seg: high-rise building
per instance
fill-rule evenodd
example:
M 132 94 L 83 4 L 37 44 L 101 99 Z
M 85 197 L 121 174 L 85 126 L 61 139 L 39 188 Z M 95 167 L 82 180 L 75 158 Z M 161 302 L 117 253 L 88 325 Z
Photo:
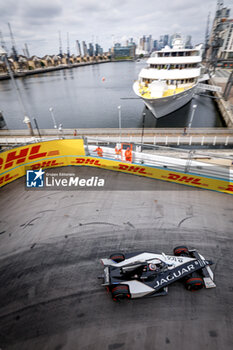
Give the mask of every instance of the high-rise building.
M 149 35 L 147 38 L 144 34 L 143 37 L 139 39 L 139 43 L 138 48 L 137 50 L 139 54 L 142 53 L 146 54 L 150 53 L 153 49 L 153 42 L 152 35 Z M 131 39 L 133 40 L 132 37 Z
M 93 47 L 94 51 L 94 55 L 96 56 L 104 54 L 103 53 L 103 49 L 97 42 L 95 45 L 95 50 Z
M 156 51 L 159 49 L 159 45 L 158 40 L 154 40 L 153 45 L 153 50 Z
M 139 50 L 144 51 L 145 51 L 145 48 L 146 38 L 144 34 L 143 37 L 139 39 Z
M 76 40 L 77 55 L 77 56 L 81 56 L 82 55 L 81 50 L 81 46 L 79 40 Z
M 164 47 L 164 43 L 163 45 L 164 41 L 163 35 L 161 35 L 159 41 L 159 49 L 162 49 Z
M 88 55 L 87 45 L 86 45 L 85 41 L 82 41 L 83 51 L 83 55 L 86 56 Z
M 222 35 L 223 44 L 222 45 L 219 49 L 218 54 L 218 58 L 224 60 L 229 60 L 233 61 L 233 19 L 229 20 L 227 24 L 228 24 L 225 30 L 224 35 Z
M 185 46 L 186 49 L 192 49 L 193 47 L 191 42 L 192 38 L 192 36 L 191 35 L 187 35 L 186 37 Z
M 88 52 L 89 56 L 92 56 L 90 57 L 94 56 L 94 47 L 92 43 L 89 43 L 89 47 Z
M 164 47 L 169 44 L 169 35 L 167 34 L 165 34 L 163 38 L 163 45 Z
M 209 49 L 207 53 L 207 58 L 212 66 L 216 67 L 218 61 L 227 60 L 233 61 L 233 19 L 229 19 L 230 11 L 227 7 L 224 7 L 222 2 L 218 1 L 217 7 L 210 36 L 209 43 Z
M 174 39 L 179 38 L 181 38 L 181 35 L 177 33 L 174 34 L 170 36 L 169 45 L 171 48 L 173 45 L 173 43 Z

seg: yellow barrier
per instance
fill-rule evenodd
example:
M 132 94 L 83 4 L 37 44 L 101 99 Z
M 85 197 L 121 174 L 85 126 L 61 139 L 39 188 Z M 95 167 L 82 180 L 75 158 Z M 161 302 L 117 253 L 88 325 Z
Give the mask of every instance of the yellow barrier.
M 92 166 L 126 173 L 133 174 L 156 179 L 163 180 L 196 187 L 206 189 L 213 190 L 230 194 L 233 194 L 233 183 L 228 181 L 200 176 L 195 175 L 186 173 L 179 172 L 172 170 L 160 169 L 155 167 L 138 165 L 136 164 L 130 164 L 118 161 L 98 158 L 92 157 L 76 157 L 76 159 L 71 161 L 72 165 Z
M 26 169 L 34 169 L 57 167 L 70 165 L 77 166 L 89 166 L 112 170 L 152 178 L 192 186 L 205 189 L 213 190 L 229 194 L 233 194 L 233 183 L 228 181 L 174 171 L 175 170 L 161 169 L 154 167 L 127 163 L 117 160 L 112 160 L 101 158 L 85 156 L 83 140 L 56 140 L 29 145 L 17 148 L 2 153 L 0 159 L 0 187 L 26 174 Z
M 83 140 L 72 140 L 66 139 L 62 140 L 49 141 L 38 143 L 28 145 L 20 147 L 4 152 L 0 154 L 0 187 L 26 174 L 26 169 L 35 169 L 57 167 L 70 165 L 68 156 L 72 156 L 76 155 L 83 156 L 85 155 Z

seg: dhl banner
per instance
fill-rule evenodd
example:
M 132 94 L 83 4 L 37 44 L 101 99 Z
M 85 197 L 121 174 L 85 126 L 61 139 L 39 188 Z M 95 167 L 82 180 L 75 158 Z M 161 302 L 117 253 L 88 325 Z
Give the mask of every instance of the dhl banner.
M 26 169 L 33 169 L 33 170 L 72 165 L 75 166 L 88 166 L 117 171 L 177 183 L 226 193 L 233 194 L 233 183 L 226 180 L 212 178 L 179 172 L 173 170 L 156 168 L 156 167 L 126 163 L 118 160 L 113 160 L 96 157 L 85 156 L 85 153 L 83 140 L 57 140 L 38 143 L 20 147 L 4 152 L 0 154 L 0 187 L 26 174 Z

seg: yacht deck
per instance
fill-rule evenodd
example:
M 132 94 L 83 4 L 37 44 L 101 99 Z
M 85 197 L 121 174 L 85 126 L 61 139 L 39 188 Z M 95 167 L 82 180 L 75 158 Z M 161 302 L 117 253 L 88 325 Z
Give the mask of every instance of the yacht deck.
M 163 93 L 162 97 L 166 97 L 170 96 L 175 95 L 191 88 L 192 88 L 193 85 L 191 85 L 187 87 L 178 87 L 174 89 L 168 89 Z M 150 87 L 140 86 L 139 88 L 139 92 L 141 96 L 142 97 L 146 99 L 151 99 L 162 98 L 160 97 L 152 97 L 151 94 Z

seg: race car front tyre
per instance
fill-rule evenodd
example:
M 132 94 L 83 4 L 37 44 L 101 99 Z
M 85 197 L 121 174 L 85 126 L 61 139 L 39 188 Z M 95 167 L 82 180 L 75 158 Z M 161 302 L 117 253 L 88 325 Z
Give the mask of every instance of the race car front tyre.
M 130 295 L 128 286 L 122 285 L 117 285 L 113 287 L 111 291 L 113 300 L 115 301 L 123 299 L 130 299 Z
M 189 256 L 189 251 L 187 247 L 185 246 L 177 246 L 179 247 L 175 247 L 173 250 L 174 255 L 177 256 Z
M 188 279 L 185 281 L 185 286 L 187 290 L 192 291 L 196 291 L 202 289 L 204 286 L 204 282 L 202 278 L 197 277 L 193 277 Z
M 113 261 L 118 263 L 125 260 L 125 258 L 124 254 L 120 253 L 118 253 L 110 255 L 110 259 L 114 260 Z

